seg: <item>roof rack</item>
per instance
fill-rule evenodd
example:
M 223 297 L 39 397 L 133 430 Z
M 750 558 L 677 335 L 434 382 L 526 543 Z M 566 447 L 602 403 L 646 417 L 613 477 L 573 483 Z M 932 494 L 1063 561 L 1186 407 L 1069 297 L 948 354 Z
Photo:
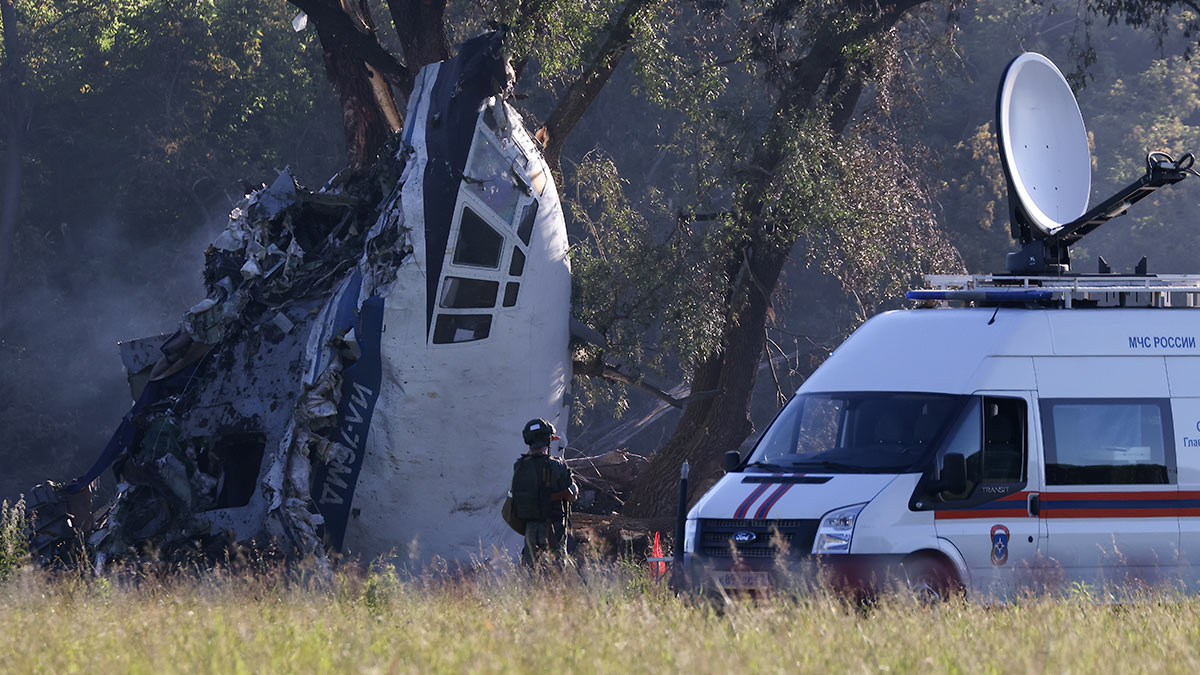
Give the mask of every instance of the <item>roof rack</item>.
M 1055 308 L 1109 308 L 1132 307 L 1157 308 L 1200 308 L 1200 275 L 1171 274 L 1129 276 L 1111 275 L 1085 275 L 1055 276 L 980 274 L 976 275 L 928 275 L 924 277 L 928 288 L 909 291 L 905 296 L 911 300 L 929 302 L 941 307 L 1019 305 Z

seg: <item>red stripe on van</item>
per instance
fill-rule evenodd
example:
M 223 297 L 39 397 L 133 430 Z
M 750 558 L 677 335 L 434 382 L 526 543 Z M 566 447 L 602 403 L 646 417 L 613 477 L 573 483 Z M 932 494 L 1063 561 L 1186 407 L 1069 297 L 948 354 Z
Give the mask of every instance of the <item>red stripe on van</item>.
M 1156 491 L 1122 492 L 1096 491 L 1078 492 L 1041 492 L 1041 499 L 1045 501 L 1080 500 L 1173 500 L 1184 498 L 1181 493 L 1174 491 L 1169 491 L 1154 490 Z
M 1028 513 L 1013 509 L 1011 504 L 1015 502 L 1023 504 L 1027 502 L 1030 491 L 1019 491 L 972 508 L 960 509 L 943 509 L 935 510 L 935 519 L 961 519 L 984 518 L 988 519 L 1022 517 L 1028 517 Z M 988 508 L 989 505 L 1003 503 L 1006 508 Z
M 734 518 L 744 518 L 751 505 L 772 485 L 764 482 L 754 489 L 750 494 L 739 506 L 735 511 Z
M 1042 517 L 1049 518 L 1135 518 L 1158 517 L 1177 517 L 1184 509 L 1177 507 L 1165 507 L 1161 508 L 1147 508 L 1131 509 L 1107 508 L 1057 509 L 1050 511 L 1043 511 Z
M 782 484 L 774 493 L 764 501 L 755 514 L 755 519 L 762 519 L 766 518 L 769 512 L 778 501 L 794 484 Z

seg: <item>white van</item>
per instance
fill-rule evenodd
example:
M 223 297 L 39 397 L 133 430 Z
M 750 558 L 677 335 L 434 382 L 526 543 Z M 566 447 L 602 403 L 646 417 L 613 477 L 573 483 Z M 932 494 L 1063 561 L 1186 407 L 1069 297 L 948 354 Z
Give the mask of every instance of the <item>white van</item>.
M 685 553 L 695 578 L 735 588 L 762 586 L 783 570 L 816 556 L 846 580 L 865 582 L 900 563 L 924 590 L 940 593 L 955 585 L 989 597 L 1071 582 L 1180 582 L 1194 588 L 1200 580 L 1200 315 L 1200 277 L 928 277 L 935 289 L 910 296 L 940 299 L 939 308 L 891 311 L 867 321 L 807 380 L 766 431 L 751 454 L 703 496 L 686 517 Z M 987 296 L 996 307 L 947 307 L 954 301 Z M 1057 309 L 1016 308 L 1033 300 Z
M 1177 161 L 1161 151 L 1146 154 L 1146 175 L 1089 209 L 1091 159 L 1081 112 L 1062 73 L 1044 56 L 1026 52 L 1005 69 L 997 99 L 999 150 L 1008 185 L 1012 231 L 1022 248 L 1008 255 L 1007 275 L 927 276 L 930 289 L 909 292 L 909 299 L 933 302 L 937 308 L 887 312 L 866 322 L 808 379 L 767 430 L 747 460 L 727 454 L 727 473 L 691 510 L 684 525 L 684 555 L 694 580 L 735 588 L 760 586 L 816 557 L 843 581 L 868 584 L 898 572 L 925 592 L 940 595 L 956 585 L 982 595 L 1005 597 L 1021 588 L 1047 588 L 1069 582 L 1168 582 L 1200 587 L 1200 310 L 1200 276 L 1147 274 L 1144 258 L 1131 277 L 1115 276 L 1101 257 L 1099 275 L 1071 274 L 1069 246 L 1159 188 L 1198 174 L 1191 153 Z

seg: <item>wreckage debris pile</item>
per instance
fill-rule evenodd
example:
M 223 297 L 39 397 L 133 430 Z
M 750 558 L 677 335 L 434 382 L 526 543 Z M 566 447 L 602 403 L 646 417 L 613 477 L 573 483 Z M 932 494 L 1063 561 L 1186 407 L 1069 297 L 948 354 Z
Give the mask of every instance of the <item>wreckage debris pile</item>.
M 615 450 L 597 456 L 572 458 L 566 460 L 580 486 L 580 496 L 574 507 L 578 512 L 605 515 L 620 513 L 637 477 L 647 468 L 648 460 L 644 457 L 627 451 Z
M 217 555 L 235 537 L 215 520 L 197 514 L 246 505 L 258 488 L 265 457 L 282 454 L 278 474 L 262 488 L 265 509 L 276 514 L 273 527 L 260 515 L 271 539 L 281 539 L 299 554 L 320 554 L 319 517 L 308 508 L 310 462 L 328 462 L 339 450 L 330 439 L 340 395 L 340 371 L 357 357 L 354 340 L 332 334 L 325 346 L 335 350 L 308 387 L 305 383 L 306 329 L 335 292 L 363 265 L 372 271 L 375 286 L 383 284 L 410 252 L 399 221 L 378 228 L 384 196 L 394 192 L 404 164 L 391 147 L 371 170 L 339 174 L 321 191 L 305 190 L 286 168 L 271 185 L 250 193 L 232 210 L 227 227 L 205 252 L 206 298 L 187 310 L 176 333 L 121 343 L 135 404 L 93 469 L 69 485 L 45 483 L 31 491 L 31 542 L 43 562 L 67 557 L 83 538 L 91 551 L 110 558 L 156 550 L 164 559 L 191 551 Z M 115 496 L 91 518 L 89 484 L 111 464 L 118 482 Z

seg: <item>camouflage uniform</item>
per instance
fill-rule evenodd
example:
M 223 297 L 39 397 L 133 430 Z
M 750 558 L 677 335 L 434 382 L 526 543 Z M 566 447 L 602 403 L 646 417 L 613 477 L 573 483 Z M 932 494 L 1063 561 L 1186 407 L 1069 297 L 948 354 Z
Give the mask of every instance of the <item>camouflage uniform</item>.
M 561 561 L 567 561 L 567 542 L 566 531 L 568 523 L 568 504 L 563 501 L 551 501 L 543 505 L 543 512 L 549 514 L 545 521 L 525 521 L 525 543 L 522 553 L 522 565 L 531 566 L 548 554 L 551 558 Z M 577 493 L 578 489 L 574 482 L 572 472 L 561 459 L 546 455 L 549 471 L 549 482 L 547 494 L 568 490 Z M 525 454 L 514 465 L 514 473 L 521 462 L 538 456 L 531 454 Z

